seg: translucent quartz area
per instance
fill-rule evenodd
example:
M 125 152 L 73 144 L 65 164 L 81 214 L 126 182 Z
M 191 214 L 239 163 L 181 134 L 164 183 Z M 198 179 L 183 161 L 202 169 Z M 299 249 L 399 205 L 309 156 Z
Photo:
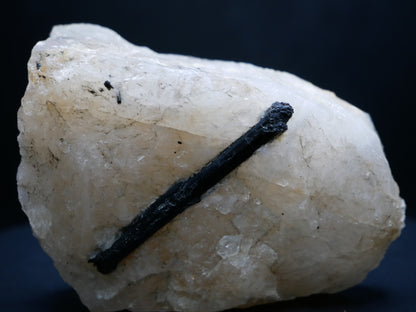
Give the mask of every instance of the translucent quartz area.
M 74 24 L 54 27 L 50 37 L 35 46 L 28 64 L 29 82 L 18 116 L 20 150 L 22 158 L 17 177 L 20 202 L 43 248 L 51 257 L 64 280 L 74 287 L 83 302 L 92 311 L 113 311 L 125 309 L 132 311 L 172 310 L 183 311 L 216 311 L 325 292 L 333 293 L 355 285 L 364 279 L 369 271 L 377 267 L 390 243 L 398 237 L 404 224 L 404 203 L 393 179 L 378 136 L 368 115 L 334 95 L 288 73 L 241 63 L 207 60 L 184 56 L 158 54 L 147 48 L 132 45 L 110 30 L 96 25 Z M 263 147 L 204 196 L 201 202 L 191 207 L 158 232 L 123 261 L 113 273 L 103 276 L 87 260 L 100 249 L 111 245 L 119 229 L 127 224 L 178 179 L 185 178 L 200 168 L 258 121 L 264 111 L 275 101 L 291 103 L 295 112 L 282 136 Z

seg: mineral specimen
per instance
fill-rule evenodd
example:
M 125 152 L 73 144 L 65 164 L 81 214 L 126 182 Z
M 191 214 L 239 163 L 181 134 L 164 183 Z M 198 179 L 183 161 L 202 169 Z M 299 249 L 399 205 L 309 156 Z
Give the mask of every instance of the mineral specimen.
M 29 82 L 18 116 L 20 150 L 22 157 L 17 176 L 19 197 L 34 233 L 64 279 L 75 288 L 84 304 L 92 311 L 112 311 L 124 309 L 131 311 L 171 310 L 186 311 L 213 311 L 293 298 L 321 292 L 333 293 L 357 284 L 378 265 L 390 243 L 399 236 L 404 223 L 404 206 L 384 155 L 380 141 L 368 115 L 326 91 L 290 74 L 240 63 L 206 60 L 185 56 L 157 54 L 149 49 L 132 45 L 110 30 L 96 25 L 74 24 L 54 27 L 49 39 L 36 45 L 28 64 Z M 152 236 L 120 263 L 115 271 L 106 275 L 100 273 L 88 259 L 112 245 L 122 228 L 177 181 L 192 175 L 256 123 L 268 107 L 275 101 L 290 103 L 296 112 L 288 123 L 289 131 L 262 147 L 203 196 L 201 201 L 184 211 Z

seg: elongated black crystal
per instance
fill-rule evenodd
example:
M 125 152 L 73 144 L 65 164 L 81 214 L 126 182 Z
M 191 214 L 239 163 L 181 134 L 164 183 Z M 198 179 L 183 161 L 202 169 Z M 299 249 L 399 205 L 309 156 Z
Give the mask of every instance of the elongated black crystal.
M 119 262 L 127 256 L 156 232 L 187 208 L 201 200 L 201 196 L 247 159 L 260 147 L 287 130 L 287 122 L 293 114 L 293 109 L 288 103 L 275 102 L 264 114 L 260 121 L 225 149 L 214 159 L 197 172 L 185 180 L 181 180 L 173 184 L 167 191 L 151 204 L 141 213 L 133 219 L 131 223 L 120 230 L 120 235 L 110 248 L 101 251 L 87 261 L 94 264 L 100 273 L 107 274 L 115 270 Z

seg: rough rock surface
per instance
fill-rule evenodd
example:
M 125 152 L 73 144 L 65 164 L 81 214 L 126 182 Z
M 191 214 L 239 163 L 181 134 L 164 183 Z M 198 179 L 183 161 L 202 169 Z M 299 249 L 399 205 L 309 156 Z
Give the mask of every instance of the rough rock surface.
M 93 311 L 142 310 L 214 311 L 297 297 L 322 292 L 337 292 L 358 283 L 379 264 L 389 244 L 398 237 L 404 223 L 404 206 L 384 155 L 381 144 L 368 115 L 335 96 L 291 74 L 240 63 L 206 60 L 183 56 L 158 54 L 146 48 L 132 45 L 110 30 L 96 25 L 75 24 L 54 27 L 49 39 L 35 45 L 28 65 L 29 82 L 18 116 L 20 150 L 22 158 L 17 177 L 20 201 L 36 236 L 64 279 L 75 288 L 83 302 Z M 198 169 L 258 121 L 263 111 L 275 101 L 289 102 L 296 112 L 288 124 L 289 129 L 278 139 L 263 147 L 207 194 L 201 202 L 191 207 L 157 233 L 120 264 L 116 271 L 102 276 L 87 259 L 112 242 L 119 228 L 126 224 L 179 178 L 185 178 Z

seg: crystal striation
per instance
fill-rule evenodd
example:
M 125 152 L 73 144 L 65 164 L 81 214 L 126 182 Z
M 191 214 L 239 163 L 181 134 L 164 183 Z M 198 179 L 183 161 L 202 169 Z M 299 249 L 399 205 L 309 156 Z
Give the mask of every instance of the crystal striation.
M 132 311 L 168 310 L 187 311 L 217 311 L 320 293 L 333 293 L 357 284 L 379 264 L 390 243 L 399 236 L 404 224 L 404 202 L 393 179 L 378 136 L 368 115 L 334 95 L 290 74 L 242 63 L 206 60 L 186 56 L 158 54 L 147 48 L 132 45 L 110 30 L 96 25 L 74 24 L 54 27 L 49 38 L 35 46 L 28 64 L 29 83 L 18 113 L 19 143 L 22 158 L 17 177 L 19 199 L 36 236 L 65 281 L 74 287 L 84 304 L 92 311 L 113 311 L 125 309 Z M 291 103 L 295 111 L 285 133 L 260 149 L 205 194 L 201 200 L 175 218 L 119 263 L 117 270 L 107 275 L 100 274 L 88 259 L 112 245 L 121 229 L 177 181 L 195 173 L 256 123 L 267 108 L 275 101 Z

